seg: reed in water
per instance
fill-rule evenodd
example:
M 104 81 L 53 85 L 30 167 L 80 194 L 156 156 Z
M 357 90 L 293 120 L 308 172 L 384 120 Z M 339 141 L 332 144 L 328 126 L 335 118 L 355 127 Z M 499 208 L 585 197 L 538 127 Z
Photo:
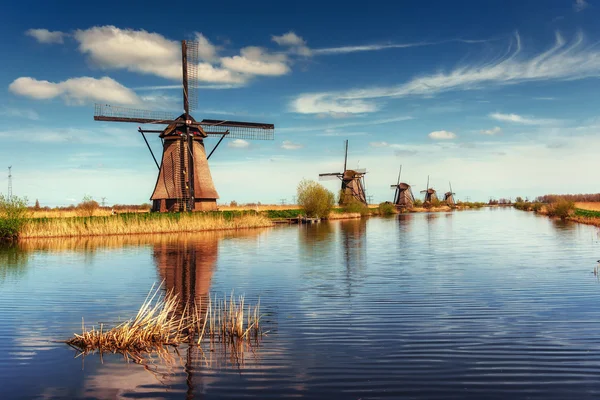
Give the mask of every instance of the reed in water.
M 224 342 L 257 339 L 262 335 L 260 324 L 260 303 L 253 307 L 245 304 L 244 296 L 234 297 L 233 292 L 230 297 L 214 301 L 210 296 L 205 311 L 201 304 L 185 305 L 181 312 L 179 297 L 171 291 L 164 296 L 160 294 L 161 288 L 153 286 L 135 317 L 107 330 L 102 323 L 99 328 L 86 329 L 82 321 L 82 334 L 75 334 L 66 343 L 85 354 L 97 352 L 104 353 L 119 353 L 136 358 L 136 354 L 159 351 L 168 346 L 200 344 L 205 340 Z

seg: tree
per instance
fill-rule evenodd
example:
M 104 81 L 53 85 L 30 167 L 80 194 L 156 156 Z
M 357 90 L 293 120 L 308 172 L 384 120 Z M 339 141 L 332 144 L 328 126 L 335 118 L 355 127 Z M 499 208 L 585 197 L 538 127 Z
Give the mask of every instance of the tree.
M 328 216 L 334 206 L 335 200 L 334 194 L 318 183 L 310 180 L 303 180 L 298 184 L 297 191 L 297 196 L 298 204 L 305 212 L 308 217 L 323 218 Z
M 5 239 L 13 239 L 17 238 L 28 217 L 27 198 L 20 198 L 16 196 L 7 197 L 9 196 L 0 195 L 0 240 Z
M 83 216 L 87 216 L 89 217 L 93 216 L 95 211 L 99 208 L 99 203 L 94 200 L 91 196 L 87 195 L 85 195 L 82 200 L 77 206 L 78 211 L 79 215 Z

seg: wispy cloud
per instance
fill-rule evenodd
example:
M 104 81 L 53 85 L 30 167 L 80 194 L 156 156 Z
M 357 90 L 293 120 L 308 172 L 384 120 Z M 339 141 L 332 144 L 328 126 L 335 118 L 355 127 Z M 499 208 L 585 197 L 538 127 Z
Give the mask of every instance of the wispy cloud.
M 247 141 L 242 139 L 235 139 L 228 142 L 228 147 L 233 148 L 248 148 L 250 145 L 251 144 Z
M 573 5 L 574 10 L 577 12 L 579 12 L 583 10 L 589 6 L 589 4 L 585 1 L 587 0 L 576 0 L 574 4 Z
M 293 141 L 287 141 L 287 140 L 282 142 L 281 148 L 285 150 L 296 150 L 300 149 L 304 147 L 304 145 L 297 143 L 291 142 Z
M 99 79 L 88 77 L 73 78 L 60 82 L 55 83 L 43 80 L 39 80 L 29 77 L 21 77 L 12 82 L 9 86 L 9 90 L 14 94 L 39 100 L 50 99 L 58 97 L 62 97 L 68 105 L 82 105 L 88 102 L 104 102 L 116 104 L 121 104 L 132 105 L 140 103 L 140 99 L 131 89 L 127 88 L 116 81 L 108 77 L 104 77 Z
M 484 130 L 480 130 L 479 132 L 480 134 L 493 136 L 494 135 L 500 134 L 502 131 L 500 127 L 496 126 L 491 129 Z
M 428 137 L 435 140 L 450 140 L 456 138 L 456 134 L 452 132 L 443 130 L 439 130 L 441 131 L 434 131 L 428 134 Z
M 522 54 L 523 49 L 520 36 L 516 34 L 504 55 L 492 61 L 460 66 L 449 72 L 439 72 L 414 78 L 405 83 L 389 87 L 376 87 L 338 92 L 305 93 L 298 96 L 291 102 L 291 109 L 299 113 L 309 114 L 332 111 L 341 112 L 361 113 L 377 111 L 379 107 L 374 99 L 394 97 L 421 96 L 430 96 L 445 92 L 463 90 L 476 90 L 495 85 L 512 85 L 526 82 L 556 80 L 574 80 L 600 76 L 600 50 L 584 45 L 584 35 L 579 33 L 571 43 L 567 43 L 560 34 L 556 33 L 554 46 L 541 53 L 527 57 Z
M 325 133 L 335 133 L 335 130 L 349 127 L 368 126 L 385 124 L 405 121 L 414 119 L 410 116 L 401 116 L 399 117 L 387 118 L 371 120 L 372 119 L 363 119 L 358 121 L 312 126 L 306 125 L 302 126 L 278 128 L 278 132 L 302 132 L 325 131 Z
M 527 125 L 543 125 L 557 123 L 558 121 L 554 119 L 542 119 L 538 118 L 526 117 L 516 114 L 505 114 L 496 112 L 489 114 L 489 117 L 495 120 L 505 122 Z
M 50 31 L 46 29 L 29 29 L 24 33 L 28 36 L 35 38 L 38 42 L 46 44 L 60 44 L 64 42 L 65 33 L 58 31 Z
M 31 120 L 39 120 L 39 115 L 35 111 L 28 109 L 13 108 L 9 107 L 5 107 L 0 110 L 0 115 L 8 117 L 23 118 Z
M 384 141 L 381 141 L 377 142 L 371 142 L 368 144 L 372 147 L 379 148 L 384 147 L 388 147 L 389 145 L 389 143 Z

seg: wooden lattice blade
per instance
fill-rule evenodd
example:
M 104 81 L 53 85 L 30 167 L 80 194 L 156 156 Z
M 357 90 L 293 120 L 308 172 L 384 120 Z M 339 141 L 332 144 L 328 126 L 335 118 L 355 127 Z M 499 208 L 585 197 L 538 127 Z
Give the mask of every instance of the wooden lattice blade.
M 174 122 L 176 117 L 174 114 L 166 112 L 135 109 L 115 106 L 96 104 L 95 109 L 94 120 L 99 121 L 124 122 L 128 122 L 146 124 L 146 123 L 155 124 L 170 124 Z
M 343 175 L 343 173 L 322 173 L 324 174 L 319 174 L 319 180 L 323 181 L 334 180 L 340 179 Z
M 221 135 L 226 134 L 226 138 L 237 139 L 262 140 L 273 140 L 274 136 L 274 125 L 272 124 L 248 122 L 221 120 L 216 120 L 204 119 L 199 123 L 207 135 Z

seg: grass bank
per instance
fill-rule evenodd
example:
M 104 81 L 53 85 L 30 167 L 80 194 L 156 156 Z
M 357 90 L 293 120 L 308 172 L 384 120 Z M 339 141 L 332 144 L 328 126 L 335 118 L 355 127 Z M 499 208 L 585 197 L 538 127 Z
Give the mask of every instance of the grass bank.
M 273 226 L 272 221 L 266 216 L 255 213 L 235 212 L 198 213 L 132 213 L 109 216 L 60 218 L 48 218 L 28 219 L 19 233 L 19 238 L 39 238 L 62 237 L 94 236 L 169 233 L 207 231 L 266 227 Z
M 532 211 L 537 214 L 544 215 L 551 217 L 557 217 L 566 220 L 600 227 L 600 203 L 591 202 L 579 203 L 574 203 L 563 200 L 559 200 L 558 202 L 549 204 L 538 202 L 519 202 L 514 204 L 514 207 L 523 211 Z M 563 210 L 557 209 L 557 205 L 562 202 Z

